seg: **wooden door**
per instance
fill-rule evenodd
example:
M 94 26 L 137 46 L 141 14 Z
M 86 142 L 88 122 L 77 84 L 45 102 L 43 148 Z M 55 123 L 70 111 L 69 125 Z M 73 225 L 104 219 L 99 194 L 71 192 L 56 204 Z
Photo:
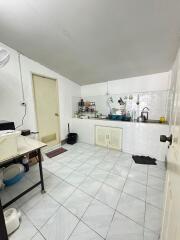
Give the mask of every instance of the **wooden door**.
M 107 147 L 108 145 L 107 138 L 108 140 L 108 128 L 106 127 L 100 126 L 96 126 L 96 145 L 102 146 L 103 147 Z
M 168 154 L 167 161 L 168 159 L 167 166 L 167 175 L 166 179 L 165 198 L 164 211 L 163 222 L 162 227 L 161 240 L 180 240 L 180 63 L 177 61 L 177 71 L 176 69 L 177 74 L 175 74 L 177 79 L 175 91 L 175 97 L 172 117 L 171 124 L 171 132 L 173 136 L 173 140 L 172 144 L 169 149 Z
M 122 130 L 121 128 L 117 128 L 109 127 L 108 132 L 109 130 L 108 139 L 108 147 L 112 149 L 121 150 L 122 148 Z
M 59 110 L 58 97 L 57 84 L 56 80 L 48 78 L 35 75 L 33 75 L 34 96 L 36 113 L 37 122 L 37 126 L 39 134 L 39 140 L 45 143 L 50 146 L 58 144 L 60 141 L 59 137 L 60 133 L 59 122 Z

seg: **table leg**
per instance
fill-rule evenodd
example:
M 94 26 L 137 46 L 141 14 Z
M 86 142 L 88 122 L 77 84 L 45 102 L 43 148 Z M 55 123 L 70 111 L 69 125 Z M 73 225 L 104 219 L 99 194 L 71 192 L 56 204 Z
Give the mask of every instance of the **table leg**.
M 0 239 L 3 240 L 8 240 L 8 237 L 6 228 L 5 221 L 4 217 L 3 210 L 1 203 L 1 199 L 0 202 Z
M 38 151 L 39 166 L 40 177 L 41 185 L 41 189 L 42 193 L 45 193 L 44 182 L 43 176 L 42 163 L 42 158 L 40 148 Z

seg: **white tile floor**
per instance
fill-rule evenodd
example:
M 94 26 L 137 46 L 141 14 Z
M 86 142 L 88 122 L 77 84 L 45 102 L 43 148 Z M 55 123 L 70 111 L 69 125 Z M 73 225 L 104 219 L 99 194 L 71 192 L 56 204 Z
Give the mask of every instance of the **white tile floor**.
M 160 231 L 165 170 L 163 164 L 159 163 L 155 166 L 139 165 L 134 163 L 130 154 L 122 153 L 118 151 L 109 150 L 95 146 L 79 143 L 72 146 L 67 145 L 63 146 L 68 149 L 68 151 L 56 157 L 49 159 L 44 155 L 44 161 L 43 163 L 46 193 L 42 195 L 39 189 L 35 189 L 14 204 L 23 213 L 22 222 L 19 229 L 10 236 L 10 240 L 99 240 L 103 239 L 112 240 L 158 240 Z M 26 177 L 17 184 L 0 193 L 3 202 L 14 196 L 37 180 L 39 176 L 38 167 L 37 165 L 30 169 Z

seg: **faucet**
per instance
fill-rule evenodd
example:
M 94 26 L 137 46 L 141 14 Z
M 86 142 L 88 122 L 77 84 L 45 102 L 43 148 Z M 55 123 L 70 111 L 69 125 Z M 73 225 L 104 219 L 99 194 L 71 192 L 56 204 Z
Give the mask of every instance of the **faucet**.
M 147 107 L 144 107 L 142 111 L 141 112 L 141 117 L 143 117 L 145 121 L 147 121 L 149 116 L 149 111 L 151 110 Z

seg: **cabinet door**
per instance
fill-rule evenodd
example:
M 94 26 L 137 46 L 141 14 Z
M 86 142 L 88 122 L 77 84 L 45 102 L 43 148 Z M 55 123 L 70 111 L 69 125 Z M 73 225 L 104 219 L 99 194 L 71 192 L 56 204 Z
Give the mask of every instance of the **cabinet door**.
M 108 128 L 106 127 L 96 126 L 96 144 L 100 146 L 107 147 L 108 142 L 107 144 L 107 142 Z
M 122 129 L 120 128 L 110 128 L 112 127 L 108 128 L 109 132 L 108 137 L 108 147 L 113 149 L 122 150 Z

